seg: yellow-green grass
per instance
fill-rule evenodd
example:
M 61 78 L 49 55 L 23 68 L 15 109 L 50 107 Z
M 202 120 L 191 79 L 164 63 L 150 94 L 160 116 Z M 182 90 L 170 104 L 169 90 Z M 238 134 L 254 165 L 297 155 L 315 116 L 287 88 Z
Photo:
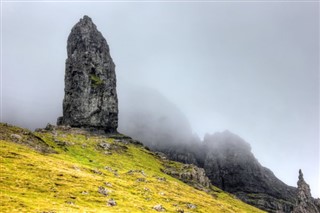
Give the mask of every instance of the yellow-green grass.
M 178 208 L 188 212 L 263 212 L 242 202 L 228 194 L 221 191 L 214 196 L 195 189 L 176 179 L 161 172 L 163 162 L 149 151 L 142 146 L 117 142 L 111 138 L 74 133 L 59 130 L 54 133 L 50 132 L 35 133 L 58 152 L 53 154 L 42 154 L 26 146 L 6 140 L 0 140 L 0 212 L 156 212 L 152 207 L 160 203 L 168 212 L 177 212 Z M 108 153 L 97 145 L 102 142 L 111 144 L 114 148 Z M 105 196 L 97 191 L 100 185 L 109 191 L 109 195 Z M 112 198 L 117 202 L 117 206 L 108 206 L 107 201 Z M 196 209 L 188 209 L 186 205 L 190 203 L 196 205 Z

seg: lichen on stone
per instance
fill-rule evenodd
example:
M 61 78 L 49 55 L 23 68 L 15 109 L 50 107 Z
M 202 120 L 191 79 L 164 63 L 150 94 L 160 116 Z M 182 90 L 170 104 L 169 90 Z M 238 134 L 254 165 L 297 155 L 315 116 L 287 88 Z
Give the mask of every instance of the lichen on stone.
M 90 80 L 91 80 L 93 85 L 96 86 L 103 84 L 103 80 L 101 79 L 97 76 L 93 74 L 91 75 L 90 76 Z

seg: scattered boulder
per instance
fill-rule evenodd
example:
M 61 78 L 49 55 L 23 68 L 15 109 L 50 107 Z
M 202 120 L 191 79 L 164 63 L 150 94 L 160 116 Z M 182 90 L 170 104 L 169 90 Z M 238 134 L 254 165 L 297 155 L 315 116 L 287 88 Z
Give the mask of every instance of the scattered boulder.
M 71 205 L 75 205 L 75 202 L 71 201 L 67 201 L 64 203 Z
M 19 142 L 22 138 L 23 137 L 17 134 L 11 134 L 10 137 L 14 140 L 18 140 Z
M 112 198 L 108 200 L 107 203 L 108 206 L 116 206 L 117 205 L 116 201 Z
M 130 170 L 126 173 L 132 175 L 135 173 L 139 173 L 143 175 L 143 176 L 147 176 L 143 170 Z
M 107 196 L 109 195 L 109 191 L 105 188 L 101 186 L 99 186 L 98 191 L 100 194 Z
M 146 182 L 146 179 L 144 178 L 137 178 L 137 180 L 135 181 L 140 182 Z
M 104 154 L 109 155 L 113 154 L 111 153 L 113 152 L 122 153 L 127 151 L 128 149 L 129 148 L 121 143 L 111 143 L 105 142 L 101 142 L 97 144 L 97 149 L 102 149 L 104 150 Z
M 112 155 L 112 152 L 106 151 L 103 153 L 106 155 Z
M 165 212 L 166 211 L 164 207 L 160 204 L 156 205 L 152 208 L 155 210 L 159 212 Z
M 166 154 L 165 154 L 161 152 L 155 152 L 155 155 L 159 157 L 160 159 L 164 160 L 168 159 L 167 158 Z
M 46 131 L 51 131 L 55 130 L 55 126 L 50 124 L 51 123 L 48 123 L 45 128 Z
M 110 167 L 109 166 L 105 166 L 105 169 L 109 171 L 109 172 L 113 172 L 117 170 L 114 170 Z
M 107 166 L 106 165 L 105 169 L 110 172 L 112 172 L 117 178 L 119 176 L 118 171 L 118 170 L 110 168 L 112 167 Z
M 94 170 L 90 170 L 94 173 L 100 175 L 104 174 L 103 173 L 97 169 L 92 169 Z
M 143 189 L 146 191 L 150 192 L 151 190 L 148 188 L 144 187 Z
M 71 145 L 70 143 L 63 141 L 57 140 L 59 139 L 54 138 L 54 141 L 58 146 L 63 147 Z
M 196 209 L 197 207 L 195 204 L 189 203 L 186 205 L 188 209 Z
M 74 165 L 72 168 L 77 171 L 81 171 L 81 169 L 77 166 Z
M 105 142 L 102 142 L 98 144 L 99 147 L 105 150 L 109 150 L 111 147 L 111 145 L 110 144 Z
M 116 143 L 112 144 L 110 149 L 118 152 L 125 152 L 128 148 L 128 147 L 120 143 Z
M 109 182 L 105 182 L 104 184 L 108 187 L 112 187 L 112 184 Z
M 159 181 L 163 181 L 163 182 L 167 181 L 165 177 L 155 176 L 155 178 Z

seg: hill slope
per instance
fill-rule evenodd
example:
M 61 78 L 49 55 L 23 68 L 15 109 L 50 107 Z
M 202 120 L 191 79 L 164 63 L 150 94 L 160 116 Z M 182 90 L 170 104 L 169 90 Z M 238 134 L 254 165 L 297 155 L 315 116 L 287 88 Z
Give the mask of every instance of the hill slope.
M 139 143 L 122 135 L 102 135 L 90 133 L 79 129 L 72 129 L 54 128 L 33 133 L 27 130 L 4 124 L 0 124 L 0 163 L 1 167 L 0 184 L 0 197 L 1 203 L 0 212 L 157 212 L 153 208 L 159 204 L 169 212 L 263 212 L 234 198 L 230 195 L 212 186 L 204 192 L 196 189 L 162 172 L 166 164 L 177 165 L 181 164 L 164 160 L 146 149 Z

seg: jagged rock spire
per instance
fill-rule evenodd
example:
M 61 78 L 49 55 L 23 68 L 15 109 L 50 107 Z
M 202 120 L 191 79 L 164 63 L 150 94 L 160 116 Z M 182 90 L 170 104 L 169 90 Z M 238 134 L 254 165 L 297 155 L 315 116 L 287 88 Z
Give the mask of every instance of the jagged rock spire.
M 297 183 L 298 187 L 297 202 L 297 204 L 293 211 L 295 213 L 320 213 L 320 206 L 317 206 L 317 205 L 314 198 L 311 195 L 310 187 L 309 186 L 305 181 L 303 177 L 303 174 L 300 168 L 299 173 L 299 178 Z
M 90 17 L 84 16 L 72 29 L 67 42 L 67 53 L 68 57 L 66 61 L 65 80 L 65 96 L 63 102 L 63 117 L 58 118 L 58 125 L 69 125 L 75 127 L 81 127 L 105 130 L 108 132 L 116 132 L 118 125 L 118 102 L 116 88 L 116 84 L 115 65 L 109 53 L 109 47 L 106 40 L 98 30 Z
M 307 199 L 308 199 L 312 198 L 309 185 L 306 183 L 303 177 L 303 174 L 300 168 L 299 171 L 299 175 L 297 184 L 298 186 L 298 191 L 299 189 L 298 194 L 299 194 L 298 198 L 302 200 Z

